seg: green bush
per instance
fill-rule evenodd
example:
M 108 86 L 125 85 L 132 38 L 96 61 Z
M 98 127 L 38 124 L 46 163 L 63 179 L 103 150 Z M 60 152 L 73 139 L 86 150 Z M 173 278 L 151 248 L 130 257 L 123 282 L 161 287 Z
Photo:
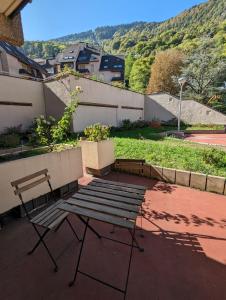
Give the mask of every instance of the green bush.
M 21 124 L 17 126 L 6 127 L 4 131 L 4 134 L 10 135 L 14 134 L 15 135 L 20 135 L 22 132 L 22 124 Z
M 5 148 L 12 148 L 16 147 L 20 145 L 20 136 L 17 134 L 3 134 L 1 135 L 0 136 L 0 147 Z
M 88 141 L 93 141 L 97 142 L 99 141 L 106 140 L 110 135 L 110 127 L 105 125 L 102 125 L 98 123 L 87 127 L 84 130 L 84 134 Z
M 132 129 L 133 127 L 133 126 L 132 122 L 128 119 L 124 119 L 123 121 L 122 119 L 121 128 L 122 128 L 126 130 Z
M 138 128 L 142 128 L 147 127 L 149 126 L 149 122 L 139 119 L 139 120 L 132 122 L 128 119 L 123 119 L 125 120 L 122 120 L 120 128 L 124 130 L 128 130 Z
M 40 144 L 49 146 L 51 150 L 52 150 L 55 144 L 58 143 L 62 142 L 68 138 L 70 133 L 70 128 L 73 116 L 73 114 L 75 111 L 77 106 L 77 102 L 73 101 L 71 101 L 71 102 L 65 109 L 64 113 L 62 117 L 59 121 L 55 121 L 57 120 L 51 116 L 50 115 L 47 119 L 43 116 L 41 116 L 35 120 L 35 131 L 38 141 Z

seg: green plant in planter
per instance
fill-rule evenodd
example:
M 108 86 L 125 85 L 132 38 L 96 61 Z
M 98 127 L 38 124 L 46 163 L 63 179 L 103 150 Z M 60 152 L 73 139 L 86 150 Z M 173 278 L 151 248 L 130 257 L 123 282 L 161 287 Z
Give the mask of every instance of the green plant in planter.
M 98 142 L 104 140 L 108 139 L 110 135 L 110 127 L 106 125 L 102 125 L 99 123 L 95 123 L 97 124 L 94 124 L 85 128 L 84 130 L 84 134 L 87 140 L 90 141 Z

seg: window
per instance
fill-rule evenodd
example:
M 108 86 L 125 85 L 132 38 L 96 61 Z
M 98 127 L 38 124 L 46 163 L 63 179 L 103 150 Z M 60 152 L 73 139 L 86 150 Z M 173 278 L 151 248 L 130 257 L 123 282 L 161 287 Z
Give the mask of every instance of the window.
M 74 56 L 66 56 L 65 55 L 64 60 L 73 59 L 74 59 Z
M 109 67 L 106 65 L 105 64 L 104 69 L 107 69 Z
M 104 62 L 109 62 L 109 59 L 105 59 Z
M 112 67 L 117 68 L 122 68 L 123 67 L 120 63 L 119 65 L 115 65 Z

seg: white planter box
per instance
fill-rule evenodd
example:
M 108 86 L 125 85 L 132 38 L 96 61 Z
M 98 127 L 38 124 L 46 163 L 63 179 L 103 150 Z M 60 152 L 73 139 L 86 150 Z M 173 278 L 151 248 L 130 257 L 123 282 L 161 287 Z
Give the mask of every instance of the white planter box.
M 88 168 L 96 170 L 101 170 L 113 164 L 115 160 L 114 153 L 114 144 L 112 140 L 105 140 L 103 141 L 98 142 L 84 141 L 80 141 L 80 145 L 82 149 L 82 153 L 83 167 Z
M 81 147 L 76 147 L 78 148 L 69 149 L 58 152 L 53 152 L 49 153 L 3 163 L 0 164 L 0 214 L 5 212 L 21 204 L 21 203 L 17 195 L 15 197 L 13 189 L 10 183 L 15 180 L 46 168 L 48 169 L 52 186 L 54 190 L 79 179 L 83 175 Z M 26 202 L 45 194 L 49 192 L 49 188 L 47 184 L 43 183 L 23 193 L 24 198 Z

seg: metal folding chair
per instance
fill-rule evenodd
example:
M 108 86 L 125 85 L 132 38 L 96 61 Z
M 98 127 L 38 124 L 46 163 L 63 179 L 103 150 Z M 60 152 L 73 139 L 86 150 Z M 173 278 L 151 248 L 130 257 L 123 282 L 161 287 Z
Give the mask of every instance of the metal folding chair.
M 28 219 L 31 223 L 39 238 L 37 242 L 34 246 L 28 253 L 28 255 L 32 254 L 38 247 L 41 243 L 44 246 L 50 258 L 54 265 L 54 271 L 57 272 L 58 268 L 56 261 L 52 255 L 45 242 L 44 239 L 48 232 L 52 230 L 57 231 L 66 220 L 73 233 L 76 237 L 79 242 L 80 240 L 74 229 L 71 224 L 67 217 L 69 213 L 63 211 L 58 209 L 58 205 L 62 204 L 65 201 L 61 199 L 56 201 L 50 181 L 50 177 L 47 169 L 44 169 L 29 175 L 21 178 L 10 183 L 15 189 L 14 193 L 18 196 L 21 201 L 24 210 Z M 45 182 L 48 183 L 49 188 L 51 193 L 53 197 L 54 203 L 45 209 L 40 213 L 33 218 L 30 215 L 28 211 L 22 196 L 23 193 Z M 45 229 L 43 233 L 38 230 L 38 226 Z

